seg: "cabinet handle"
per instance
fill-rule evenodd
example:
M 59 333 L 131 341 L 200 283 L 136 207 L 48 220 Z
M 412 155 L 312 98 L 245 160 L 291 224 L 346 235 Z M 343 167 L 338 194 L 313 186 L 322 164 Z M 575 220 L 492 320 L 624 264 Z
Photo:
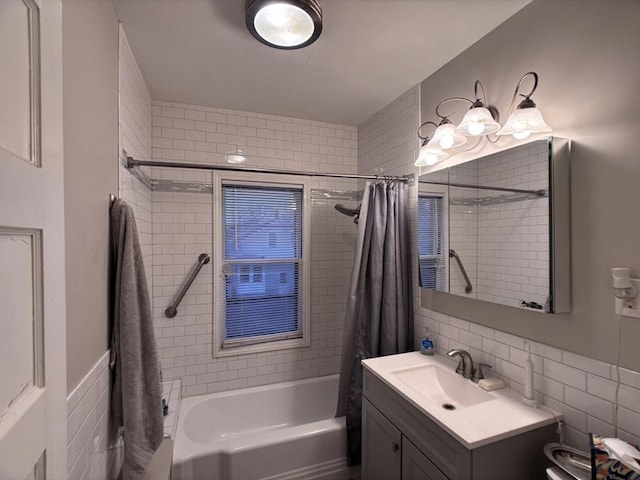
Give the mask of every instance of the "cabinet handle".
M 392 445 L 392 450 L 394 453 L 399 451 L 399 444 L 395 442 L 393 442 Z

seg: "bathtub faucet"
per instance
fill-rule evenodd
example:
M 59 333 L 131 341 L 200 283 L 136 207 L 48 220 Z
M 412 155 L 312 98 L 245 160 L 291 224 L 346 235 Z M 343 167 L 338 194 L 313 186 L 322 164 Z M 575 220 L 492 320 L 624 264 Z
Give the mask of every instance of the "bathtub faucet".
M 454 357 L 459 356 L 460 358 L 459 363 L 456 369 L 456 373 L 463 375 L 463 377 L 467 379 L 471 379 L 473 374 L 475 371 L 475 367 L 472 359 L 470 354 L 466 350 L 460 349 L 452 349 L 446 354 L 450 357 Z

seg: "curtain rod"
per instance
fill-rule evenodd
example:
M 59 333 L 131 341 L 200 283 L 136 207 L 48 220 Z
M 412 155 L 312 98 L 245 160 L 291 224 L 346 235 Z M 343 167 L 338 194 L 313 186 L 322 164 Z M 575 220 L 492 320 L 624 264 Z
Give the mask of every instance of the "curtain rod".
M 366 179 L 375 180 L 384 179 L 391 180 L 408 181 L 412 175 L 408 176 L 363 175 L 351 174 L 327 173 L 315 172 L 291 171 L 272 169 L 250 168 L 239 167 L 227 165 L 220 165 L 174 162 L 148 161 L 137 160 L 127 155 L 126 160 L 126 167 L 130 169 L 147 166 L 152 167 L 179 168 L 191 169 L 212 170 L 258 173 L 290 175 L 317 177 L 346 178 L 349 179 Z
M 468 184 L 458 183 L 454 183 L 435 181 L 431 181 L 419 180 L 419 183 L 424 184 L 428 184 L 443 185 L 447 186 L 469 188 L 485 190 L 490 190 L 529 194 L 541 197 L 545 197 L 547 195 L 547 191 L 543 189 L 535 190 L 531 190 L 519 189 L 503 187 L 495 187 L 479 185 Z

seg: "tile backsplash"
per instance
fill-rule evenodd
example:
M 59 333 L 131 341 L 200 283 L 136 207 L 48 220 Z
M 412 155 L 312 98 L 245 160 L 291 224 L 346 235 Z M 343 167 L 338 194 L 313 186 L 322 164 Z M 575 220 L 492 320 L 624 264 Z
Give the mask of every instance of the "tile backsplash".
M 616 366 L 530 340 L 531 357 L 534 364 L 534 386 L 536 396 L 540 402 L 563 414 L 567 444 L 583 450 L 588 450 L 588 433 L 596 433 L 606 437 L 613 436 L 617 371 Z M 422 308 L 416 318 L 416 337 L 429 336 L 434 339 L 438 353 L 445 354 L 451 348 L 464 348 L 470 352 L 475 362 L 483 362 L 492 366 L 493 372 L 484 371 L 487 376 L 496 375 L 502 378 L 508 387 L 519 392 L 523 392 L 524 364 L 527 354 L 525 348 L 526 339 L 468 321 Z M 634 444 L 640 443 L 640 373 L 620 368 L 620 386 L 618 396 L 618 436 Z

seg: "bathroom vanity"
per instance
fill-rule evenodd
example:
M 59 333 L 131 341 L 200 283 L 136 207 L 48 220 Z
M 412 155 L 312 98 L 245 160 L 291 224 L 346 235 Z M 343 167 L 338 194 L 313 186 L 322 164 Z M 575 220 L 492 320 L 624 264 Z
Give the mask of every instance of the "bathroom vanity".
M 455 366 L 440 356 L 426 356 L 416 352 L 364 360 L 362 427 L 362 480 L 486 480 L 517 479 L 522 480 L 543 478 L 547 462 L 543 452 L 544 444 L 557 441 L 556 418 L 549 411 L 528 407 L 520 402 L 520 395 L 511 390 L 505 389 L 487 392 L 454 372 Z

